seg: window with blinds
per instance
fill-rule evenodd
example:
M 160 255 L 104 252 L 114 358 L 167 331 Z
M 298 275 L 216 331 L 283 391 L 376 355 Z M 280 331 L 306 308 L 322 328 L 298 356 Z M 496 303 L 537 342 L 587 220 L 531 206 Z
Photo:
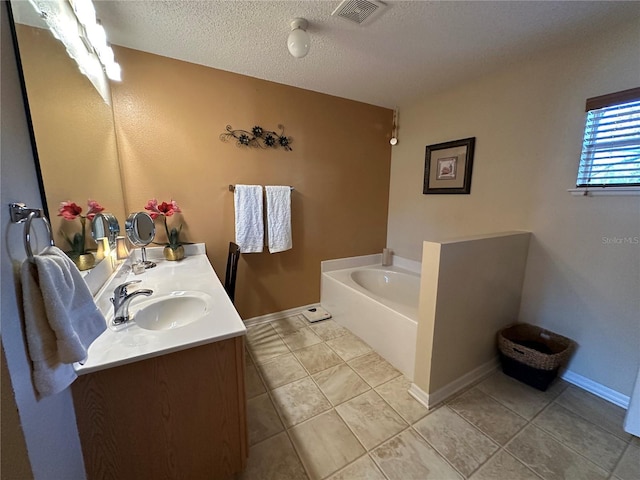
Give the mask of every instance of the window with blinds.
M 577 178 L 577 187 L 640 186 L 640 88 L 637 88 L 586 100 L 587 116 L 579 168 Z

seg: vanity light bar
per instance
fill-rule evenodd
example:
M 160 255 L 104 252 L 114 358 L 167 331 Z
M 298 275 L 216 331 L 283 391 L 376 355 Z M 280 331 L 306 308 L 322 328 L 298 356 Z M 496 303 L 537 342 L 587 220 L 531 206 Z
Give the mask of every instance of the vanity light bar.
M 92 50 L 87 49 L 78 32 L 80 26 L 76 16 L 68 0 L 29 0 L 29 3 L 42 18 L 55 38 L 62 42 L 68 54 L 76 63 L 79 69 L 91 82 L 107 104 L 111 102 L 108 83 L 105 77 L 101 63 L 96 53 Z
M 96 18 L 96 12 L 92 0 L 68 0 L 71 6 L 79 23 L 83 28 L 89 41 L 100 60 L 109 79 L 116 81 L 121 81 L 121 69 L 114 59 L 114 54 L 112 48 L 108 45 L 106 33 L 103 26 Z

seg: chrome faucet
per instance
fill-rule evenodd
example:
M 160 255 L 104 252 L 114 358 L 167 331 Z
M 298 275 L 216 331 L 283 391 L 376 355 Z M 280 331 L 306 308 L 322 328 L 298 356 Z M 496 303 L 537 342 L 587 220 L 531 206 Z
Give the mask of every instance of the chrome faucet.
M 148 296 L 152 295 L 153 290 L 145 289 L 138 290 L 129 294 L 126 289 L 129 285 L 142 282 L 139 280 L 131 281 L 117 286 L 114 290 L 114 296 L 110 299 L 114 306 L 114 316 L 113 325 L 120 325 L 129 321 L 129 315 L 128 310 L 130 302 L 136 297 L 140 295 Z

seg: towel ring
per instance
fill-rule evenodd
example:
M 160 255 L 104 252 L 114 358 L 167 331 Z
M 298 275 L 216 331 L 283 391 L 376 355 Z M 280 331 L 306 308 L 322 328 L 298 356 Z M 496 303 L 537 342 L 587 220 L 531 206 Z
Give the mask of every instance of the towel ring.
M 34 218 L 38 218 L 42 219 L 46 227 L 49 237 L 49 245 L 54 246 L 54 242 L 51 225 L 44 212 L 42 209 L 34 209 L 26 207 L 26 205 L 21 203 L 9 203 L 11 221 L 14 223 L 25 223 L 24 236 L 24 246 L 27 257 L 31 262 L 34 257 L 31 245 L 31 223 Z
M 45 225 L 49 236 L 49 245 L 54 247 L 54 243 L 53 236 L 51 226 L 49 221 L 45 215 L 39 215 L 38 212 L 31 212 L 28 216 L 25 223 L 24 238 L 24 246 L 26 254 L 28 259 L 32 261 L 34 259 L 33 252 L 31 246 L 31 236 L 30 232 L 31 228 L 31 223 L 34 218 L 41 218 Z

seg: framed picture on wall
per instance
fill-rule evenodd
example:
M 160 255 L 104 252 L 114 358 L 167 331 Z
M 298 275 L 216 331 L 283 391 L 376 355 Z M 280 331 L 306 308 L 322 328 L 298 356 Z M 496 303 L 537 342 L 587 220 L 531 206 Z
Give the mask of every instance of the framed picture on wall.
M 475 137 L 426 146 L 424 181 L 423 194 L 470 194 L 475 141 Z

